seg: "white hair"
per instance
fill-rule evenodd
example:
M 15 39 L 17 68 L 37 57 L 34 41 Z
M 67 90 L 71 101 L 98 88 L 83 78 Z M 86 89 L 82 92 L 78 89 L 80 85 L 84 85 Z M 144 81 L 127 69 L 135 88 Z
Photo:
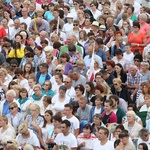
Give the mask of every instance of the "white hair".
M 6 93 L 6 95 L 10 94 L 13 95 L 14 99 L 16 97 L 16 93 L 12 88 L 10 91 L 9 89 Z
M 138 70 L 137 66 L 133 65 L 130 65 L 130 69 L 134 69 Z
M 136 120 L 136 115 L 134 111 L 129 111 L 125 114 L 128 115 L 132 115 Z
M 8 141 L 14 140 L 13 139 L 11 136 L 7 135 L 6 135 L 2 138 L 1 143 L 2 145 L 6 145 Z
M 25 150 L 34 150 L 33 146 L 29 144 L 26 144 L 24 147 Z

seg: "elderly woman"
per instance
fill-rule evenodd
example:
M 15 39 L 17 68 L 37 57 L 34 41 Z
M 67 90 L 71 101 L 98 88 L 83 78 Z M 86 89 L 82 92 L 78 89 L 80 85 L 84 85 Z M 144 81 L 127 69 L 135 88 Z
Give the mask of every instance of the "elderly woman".
M 146 94 L 150 94 L 150 84 L 146 82 L 144 82 L 141 84 L 142 90 L 141 88 L 142 91 L 139 96 L 137 100 L 137 101 L 136 105 L 139 110 L 145 103 L 144 97 Z
M 128 111 L 126 115 L 127 115 L 127 120 L 129 121 L 123 124 L 125 129 L 129 132 L 130 137 L 133 139 L 137 139 L 138 138 L 138 134 L 141 129 L 143 128 L 140 124 L 135 121 L 136 117 L 136 115 L 134 111 Z
M 32 103 L 37 104 L 40 108 L 43 102 L 43 99 L 45 94 L 43 93 L 42 92 L 42 88 L 40 84 L 35 84 L 37 85 L 34 85 L 33 89 L 34 93 L 35 94 L 33 94 L 31 99 Z
M 57 95 L 55 95 L 52 99 L 52 104 L 54 105 L 54 109 L 57 111 L 63 111 L 64 109 L 64 105 L 70 102 L 70 98 L 66 93 L 67 89 L 66 86 L 62 85 L 59 87 L 59 91 Z
M 148 78 L 150 77 L 149 64 L 148 62 L 141 62 L 141 66 L 142 70 L 141 69 L 142 78 L 142 82 L 148 82 Z
M 21 68 L 16 68 L 14 74 L 15 72 L 15 75 L 17 79 L 13 80 L 19 84 L 17 85 L 21 85 L 19 86 L 26 88 L 28 90 L 29 89 L 28 80 L 23 77 L 23 72 Z
M 86 124 L 83 128 L 83 133 L 79 134 L 77 138 L 78 145 L 78 149 L 81 150 L 86 149 L 87 150 L 91 150 L 92 148 L 92 141 L 97 138 L 96 137 L 92 132 L 92 126 L 90 124 Z
M 69 54 L 67 53 L 63 53 L 65 54 L 61 54 L 60 57 L 61 64 L 65 67 L 64 74 L 67 75 L 68 75 L 69 70 L 73 70 L 73 67 L 71 63 L 69 62 L 70 58 Z
M 10 103 L 13 102 L 17 102 L 18 106 L 20 107 L 20 106 L 16 100 L 15 101 L 16 94 L 14 90 L 8 90 L 6 93 L 6 99 L 2 101 L 1 100 L 0 107 L 0 115 L 6 115 L 10 113 L 9 106 Z
M 4 136 L 8 135 L 14 139 L 15 137 L 15 130 L 14 132 L 13 128 L 9 127 L 8 123 L 8 119 L 7 116 L 4 115 L 0 116 L 0 128 L 1 126 L 0 131 L 0 136 L 1 134 L 0 138 L 0 142 Z
M 19 91 L 19 96 L 18 101 L 20 105 L 21 112 L 23 119 L 27 114 L 27 112 L 29 108 L 29 106 L 31 103 L 31 101 L 28 97 L 28 93 L 26 89 L 25 88 L 21 88 Z
M 36 104 L 31 104 L 30 107 L 30 115 L 27 115 L 25 121 L 24 122 L 30 130 L 34 130 L 33 131 L 37 136 L 37 137 L 41 136 L 39 134 L 40 127 L 38 126 L 43 122 L 43 118 L 44 117 L 40 116 L 40 107 Z
M 23 123 L 24 119 L 21 113 L 18 112 L 18 106 L 16 102 L 12 102 L 9 104 L 9 108 L 10 112 L 11 113 L 7 114 L 8 121 L 14 128 L 17 133 L 18 129 L 18 128 L 21 123 Z
M 145 41 L 145 35 L 144 34 L 140 32 L 140 25 L 138 21 L 134 21 L 133 24 L 133 32 L 131 32 L 128 36 L 128 42 L 130 42 L 132 47 L 131 51 L 134 52 L 135 49 L 139 49 L 141 54 L 142 54 L 143 50 L 143 49 L 145 46 L 144 39 Z

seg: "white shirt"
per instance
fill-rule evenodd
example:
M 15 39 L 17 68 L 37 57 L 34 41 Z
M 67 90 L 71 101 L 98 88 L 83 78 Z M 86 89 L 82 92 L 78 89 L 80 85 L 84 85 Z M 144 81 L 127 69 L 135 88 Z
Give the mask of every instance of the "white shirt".
M 73 23 L 69 24 L 70 23 L 65 23 L 67 24 L 64 24 L 62 31 L 66 33 L 66 36 L 72 29 L 73 31 Z
M 94 148 L 91 150 L 114 150 L 114 146 L 113 142 L 112 142 L 108 140 L 105 145 L 101 145 L 99 140 L 97 139 L 93 140 L 93 142 L 92 148 Z
M 20 23 L 24 23 L 22 22 L 26 23 L 28 29 L 29 27 L 31 22 L 31 18 L 29 17 L 25 18 L 21 17 L 20 19 L 19 17 Z
M 69 88 L 71 89 L 67 89 L 66 94 L 70 97 L 75 97 L 76 95 L 74 87 Z
M 138 138 L 138 143 L 137 141 L 138 144 L 137 145 L 141 144 L 139 143 L 143 143 L 147 144 L 148 148 L 148 150 L 150 150 L 150 135 L 148 141 L 144 141 L 140 138 Z
M 98 10 L 95 11 L 97 12 L 92 12 L 92 9 L 91 11 L 93 15 L 95 20 L 99 19 L 98 18 L 101 14 L 102 13 Z
M 43 46 L 40 44 L 41 40 L 40 37 L 37 37 L 35 41 L 35 43 L 39 46 Z M 50 46 L 50 42 L 48 38 L 46 38 L 44 39 L 48 41 L 48 46 Z

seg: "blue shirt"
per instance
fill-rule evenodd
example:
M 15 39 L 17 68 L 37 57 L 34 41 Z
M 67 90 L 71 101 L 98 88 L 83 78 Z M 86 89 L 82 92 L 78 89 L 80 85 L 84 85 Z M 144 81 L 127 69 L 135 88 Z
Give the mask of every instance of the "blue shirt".
M 103 50 L 99 50 L 96 52 L 96 56 L 97 55 L 101 57 L 103 62 L 106 62 L 107 60 L 106 54 Z
M 4 104 L 3 105 L 2 115 L 6 115 L 10 113 L 8 101 L 6 100 Z
M 84 58 L 85 65 L 86 67 L 90 67 L 91 62 L 91 58 L 93 58 L 88 55 L 87 54 Z M 95 58 L 97 59 L 99 63 L 99 67 L 102 68 L 103 68 L 102 59 L 102 58 L 95 54 L 94 57 Z
M 46 78 L 46 74 L 44 75 L 41 74 L 39 79 L 38 82 L 39 83 L 42 85 L 44 84 Z
M 50 11 L 46 11 L 44 15 L 44 16 L 48 22 L 49 22 L 54 19 L 54 17 Z

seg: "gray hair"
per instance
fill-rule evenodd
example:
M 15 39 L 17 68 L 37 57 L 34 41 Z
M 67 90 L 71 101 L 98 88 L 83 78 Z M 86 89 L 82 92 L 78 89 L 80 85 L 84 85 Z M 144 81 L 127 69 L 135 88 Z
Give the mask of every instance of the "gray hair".
M 138 70 L 137 66 L 133 65 L 129 65 L 131 66 L 128 68 L 132 69 L 130 68 Z
M 16 97 L 16 93 L 12 88 L 10 91 L 9 89 L 6 93 L 6 95 L 10 94 L 13 95 L 14 99 Z
M 64 85 L 63 85 L 59 87 L 59 92 L 61 90 L 65 92 L 67 91 L 67 87 Z
M 128 115 L 132 115 L 136 120 L 136 115 L 134 111 L 129 111 L 125 114 Z
M 144 128 L 139 131 L 139 135 L 140 137 L 147 136 L 149 135 L 149 131 L 145 128 Z
M 148 18 L 146 14 L 144 13 L 140 14 L 139 17 L 140 17 L 146 22 Z

